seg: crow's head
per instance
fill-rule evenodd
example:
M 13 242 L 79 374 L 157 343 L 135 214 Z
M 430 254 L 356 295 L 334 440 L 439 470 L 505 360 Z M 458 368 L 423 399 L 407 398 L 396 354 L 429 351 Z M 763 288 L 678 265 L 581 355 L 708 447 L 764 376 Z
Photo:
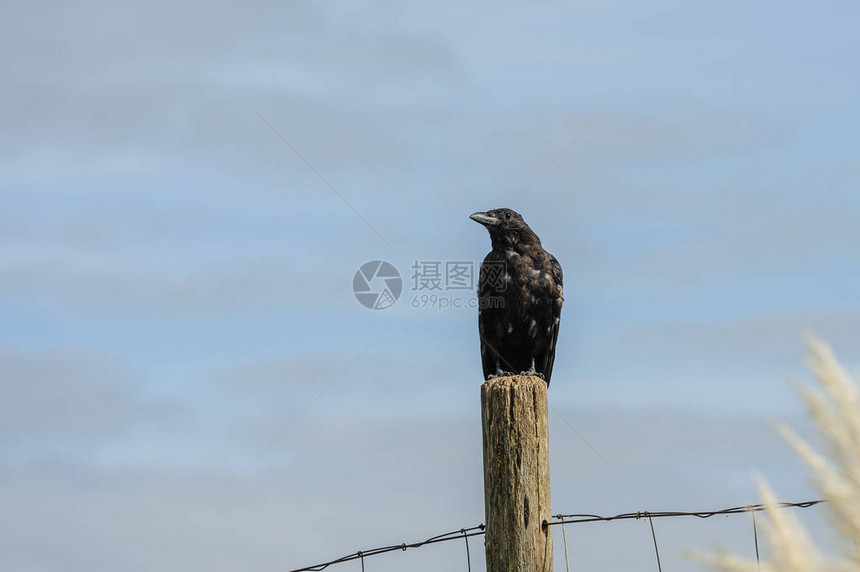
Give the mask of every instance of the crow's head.
M 500 208 L 484 212 L 477 212 L 471 215 L 470 218 L 486 227 L 490 234 L 493 244 L 510 244 L 540 242 L 535 234 L 525 222 L 520 214 L 508 208 Z

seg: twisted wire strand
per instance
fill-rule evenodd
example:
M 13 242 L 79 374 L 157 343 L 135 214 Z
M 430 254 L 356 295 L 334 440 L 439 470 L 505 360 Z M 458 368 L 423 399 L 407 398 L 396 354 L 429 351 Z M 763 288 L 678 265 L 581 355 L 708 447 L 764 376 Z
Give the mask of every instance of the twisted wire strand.
M 724 515 L 763 511 L 769 507 L 761 504 L 747 505 L 712 511 L 639 511 L 607 516 L 588 514 L 558 514 L 553 516 L 554 520 L 546 523 L 546 526 L 631 519 L 682 517 L 689 516 L 703 519 L 718 515 Z M 288 572 L 315 572 L 323 570 L 332 565 L 359 559 L 363 562 L 364 558 L 395 551 L 419 548 L 427 545 L 472 537 L 485 534 L 485 524 L 480 524 L 469 528 L 463 528 L 431 537 L 423 541 L 384 546 L 355 552 L 326 562 L 291 570 Z M 778 503 L 774 506 L 781 508 L 809 508 L 827 501 L 820 499 L 811 501 Z
M 556 525 L 561 524 L 634 519 L 638 520 L 645 517 L 658 518 L 691 516 L 703 519 L 718 515 L 737 514 L 754 511 L 756 512 L 766 510 L 768 506 L 761 504 L 757 504 L 710 511 L 641 511 L 619 514 L 611 516 L 603 516 L 591 514 L 562 514 L 554 515 L 554 520 L 547 525 Z M 776 503 L 777 508 L 806 508 L 826 502 L 825 500 L 813 500 L 814 501 Z

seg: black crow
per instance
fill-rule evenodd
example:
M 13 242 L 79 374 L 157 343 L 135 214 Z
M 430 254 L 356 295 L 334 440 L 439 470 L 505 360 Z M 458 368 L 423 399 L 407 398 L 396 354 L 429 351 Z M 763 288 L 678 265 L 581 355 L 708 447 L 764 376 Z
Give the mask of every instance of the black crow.
M 555 257 L 543 249 L 539 238 L 524 221 L 520 214 L 507 207 L 473 214 L 469 217 L 486 227 L 491 237 L 492 249 L 485 258 L 480 270 L 478 290 L 479 315 L 478 319 L 483 371 L 485 378 L 519 373 L 540 376 L 549 384 L 553 366 L 563 298 L 562 269 Z

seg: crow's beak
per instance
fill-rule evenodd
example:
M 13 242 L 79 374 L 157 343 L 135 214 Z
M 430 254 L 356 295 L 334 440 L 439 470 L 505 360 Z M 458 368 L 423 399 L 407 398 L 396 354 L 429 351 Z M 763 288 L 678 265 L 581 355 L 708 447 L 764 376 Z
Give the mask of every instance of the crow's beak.
M 485 226 L 493 226 L 499 224 L 499 219 L 489 215 L 483 212 L 477 212 L 469 216 L 469 218 Z

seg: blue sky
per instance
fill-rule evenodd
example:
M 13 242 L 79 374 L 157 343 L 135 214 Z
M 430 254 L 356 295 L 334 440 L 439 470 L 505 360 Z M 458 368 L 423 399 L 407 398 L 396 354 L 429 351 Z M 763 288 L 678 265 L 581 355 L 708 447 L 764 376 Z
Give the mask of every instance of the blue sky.
M 769 477 L 787 501 L 815 496 L 799 463 L 769 425 L 780 418 L 806 430 L 791 380 L 805 379 L 803 334 L 810 331 L 830 342 L 849 370 L 860 363 L 858 141 L 857 5 L 847 2 L 803 4 L 694 1 L 571 3 L 228 3 L 209 3 L 26 3 L 5 8 L 1 24 L 0 206 L 0 504 L 11 517 L 0 525 L 0 567 L 6 570 L 286 570 L 376 545 L 419 539 L 483 521 L 479 404 L 480 369 L 475 309 L 413 309 L 410 270 L 414 260 L 482 260 L 490 240 L 468 214 L 505 205 L 518 209 L 564 266 L 566 300 L 549 403 L 554 511 L 599 513 L 727 507 L 755 502 L 753 472 Z M 573 559 L 589 571 L 650 563 L 648 533 L 636 523 L 577 528 Z M 687 548 L 750 548 L 746 521 L 658 524 L 664 563 L 691 570 L 682 554 Z M 407 286 L 397 305 L 384 311 L 366 311 L 351 295 L 352 276 L 361 263 L 385 259 L 399 267 Z M 372 570 L 466 568 L 459 544 L 376 558 Z M 259 453 L 305 410 L 264 454 Z

